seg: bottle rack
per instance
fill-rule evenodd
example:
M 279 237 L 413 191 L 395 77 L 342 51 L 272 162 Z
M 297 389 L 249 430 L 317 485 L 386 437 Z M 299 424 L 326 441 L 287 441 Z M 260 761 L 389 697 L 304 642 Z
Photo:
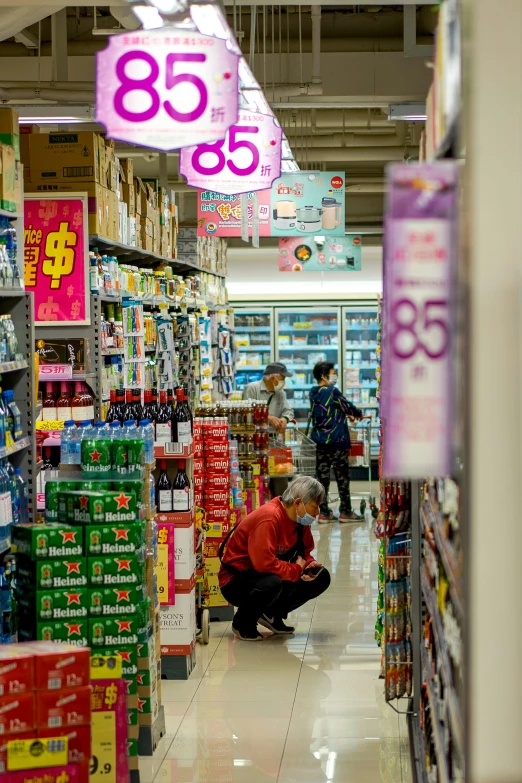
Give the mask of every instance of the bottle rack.
M 24 437 L 10 446 L 0 450 L 0 458 L 8 457 L 14 466 L 20 468 L 22 476 L 27 485 L 30 518 L 34 518 L 36 510 L 36 478 L 39 468 L 36 462 L 35 435 L 35 422 L 39 411 L 35 403 L 33 360 L 35 341 L 32 294 L 19 289 L 12 290 L 0 289 L 0 315 L 10 314 L 18 337 L 19 352 L 25 356 L 25 361 L 6 363 L 0 366 L 3 390 L 13 390 L 15 400 L 21 413 Z

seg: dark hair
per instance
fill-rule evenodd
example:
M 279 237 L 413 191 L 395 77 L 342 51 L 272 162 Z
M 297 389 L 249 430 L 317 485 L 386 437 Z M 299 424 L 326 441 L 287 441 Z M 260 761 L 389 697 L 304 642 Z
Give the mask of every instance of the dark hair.
M 328 377 L 329 373 L 335 367 L 334 363 L 328 362 L 318 362 L 315 366 L 313 370 L 313 376 L 318 382 L 321 381 L 324 376 Z

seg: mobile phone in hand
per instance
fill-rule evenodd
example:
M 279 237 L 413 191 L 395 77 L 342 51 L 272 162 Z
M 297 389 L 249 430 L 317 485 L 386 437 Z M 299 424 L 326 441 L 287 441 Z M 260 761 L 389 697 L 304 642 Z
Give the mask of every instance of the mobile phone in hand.
M 309 576 L 311 576 L 315 578 L 324 570 L 324 566 L 320 566 L 316 565 L 317 566 L 312 566 L 306 569 L 304 573 Z

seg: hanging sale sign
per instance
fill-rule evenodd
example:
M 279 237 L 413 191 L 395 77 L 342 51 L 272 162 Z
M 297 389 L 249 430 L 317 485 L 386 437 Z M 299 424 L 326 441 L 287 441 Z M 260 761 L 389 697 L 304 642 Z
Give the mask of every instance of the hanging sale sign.
M 279 272 L 342 271 L 360 271 L 362 267 L 361 254 L 361 237 L 357 235 L 346 235 L 342 237 L 334 237 L 326 235 L 305 238 L 299 237 L 280 237 L 278 242 L 279 250 Z
M 241 111 L 237 123 L 229 129 L 224 139 L 215 143 L 183 148 L 180 157 L 180 173 L 186 177 L 188 186 L 203 189 L 211 188 L 217 192 L 229 195 L 238 194 L 270 188 L 272 182 L 281 175 L 281 156 L 282 128 L 277 125 L 273 116 L 250 112 Z
M 455 289 L 457 234 L 457 166 L 449 161 L 430 164 L 392 165 L 388 170 L 384 255 L 383 369 L 382 410 L 385 426 L 384 473 L 389 478 L 419 478 L 448 475 L 451 468 L 453 400 L 453 340 L 454 322 L 451 315 Z
M 97 54 L 96 99 L 96 119 L 105 126 L 110 138 L 166 151 L 221 139 L 238 118 L 238 68 L 239 56 L 228 49 L 225 40 L 171 26 L 149 31 L 139 31 L 111 36 L 107 48 Z
M 25 289 L 34 293 L 35 322 L 39 325 L 90 325 L 90 293 L 89 284 L 87 196 L 78 194 L 54 195 L 50 196 L 26 196 L 24 202 L 24 271 Z

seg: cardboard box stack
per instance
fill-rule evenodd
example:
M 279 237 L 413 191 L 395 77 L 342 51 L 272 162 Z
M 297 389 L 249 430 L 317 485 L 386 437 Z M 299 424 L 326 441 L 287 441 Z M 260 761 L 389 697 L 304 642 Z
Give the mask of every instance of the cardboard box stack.
M 121 655 L 127 696 L 130 766 L 136 769 L 139 725 L 149 725 L 153 717 L 139 692 L 139 671 L 153 669 L 155 684 L 159 676 L 154 635 L 154 616 L 157 625 L 157 593 L 154 576 L 154 555 L 148 556 L 148 545 L 153 549 L 155 538 L 154 510 L 150 505 L 150 497 L 141 480 L 85 482 L 73 480 L 47 481 L 46 486 L 46 524 L 15 527 L 13 537 L 17 550 L 17 599 L 20 639 L 66 640 L 90 646 L 99 655 Z M 156 699 L 153 706 L 156 715 L 160 702 Z
M 0 110 L 0 208 L 12 212 L 21 212 L 23 208 L 23 184 L 24 178 L 23 165 L 20 160 L 20 138 L 18 113 L 14 109 L 3 106 Z
M 226 240 L 218 237 L 197 237 L 197 226 L 180 226 L 178 231 L 177 256 L 189 263 L 197 264 L 201 269 L 210 273 L 227 275 L 227 244 Z
M 167 258 L 175 257 L 177 222 L 173 193 L 134 176 L 133 158 L 119 158 L 115 153 L 114 142 L 97 133 L 84 131 L 55 133 L 24 132 L 21 150 L 22 160 L 26 167 L 25 188 L 27 193 L 86 193 L 88 197 L 89 232 L 123 244 L 144 249 Z M 2 118 L 0 109 L 0 141 L 2 134 Z
M 37 767 L 42 779 L 54 781 L 59 772 L 68 773 L 79 783 L 88 783 L 91 752 L 91 713 L 90 650 L 84 647 L 48 642 L 31 642 L 0 646 L 0 772 L 10 781 L 23 780 L 22 770 Z M 44 755 L 31 752 L 33 740 L 39 740 L 48 752 Z M 55 739 L 48 747 L 45 739 Z M 46 759 L 56 759 L 49 763 Z

